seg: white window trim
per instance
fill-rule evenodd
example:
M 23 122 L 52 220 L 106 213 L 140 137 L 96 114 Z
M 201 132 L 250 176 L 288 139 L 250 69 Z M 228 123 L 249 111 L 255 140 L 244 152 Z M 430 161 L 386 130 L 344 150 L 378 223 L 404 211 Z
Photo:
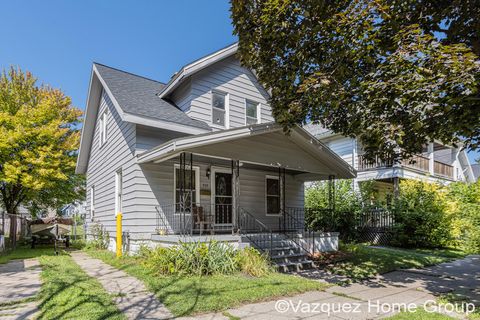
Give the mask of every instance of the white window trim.
M 216 187 L 215 182 L 215 173 L 219 172 L 220 173 L 225 173 L 232 174 L 232 206 L 235 202 L 235 195 L 233 192 L 233 182 L 234 184 L 233 176 L 231 168 L 212 166 L 211 169 L 210 180 L 211 178 L 211 201 L 213 213 L 215 216 L 215 191 Z M 228 224 L 222 224 L 214 223 L 214 225 L 219 226 L 230 226 L 234 223 L 232 219 L 232 223 Z
M 123 207 L 122 209 L 123 195 L 123 178 L 122 169 L 120 169 L 115 172 L 115 216 L 119 214 L 117 213 L 122 213 Z
M 211 127 L 219 129 L 229 129 L 230 127 L 230 97 L 229 93 L 220 90 L 214 89 L 210 91 L 210 95 L 211 115 L 210 117 Z M 226 96 L 225 97 L 225 119 L 224 121 L 225 125 L 223 126 L 214 123 L 213 120 L 213 94 L 215 93 Z M 221 110 L 217 108 L 216 108 L 214 109 Z
M 252 102 L 257 104 L 256 116 L 257 122 L 255 123 L 260 124 L 261 122 L 261 113 L 262 105 L 261 103 L 254 100 L 245 98 L 244 101 L 245 119 L 245 125 L 249 125 L 247 121 L 247 101 Z
M 101 147 L 106 144 L 108 133 L 107 133 L 108 113 L 108 109 L 107 109 L 101 114 L 100 119 L 100 147 Z
M 279 178 L 279 176 L 267 175 L 265 177 L 265 197 L 264 195 L 265 201 L 265 210 L 266 216 L 281 216 L 281 203 L 279 203 L 280 211 L 279 213 L 268 213 L 267 196 L 267 180 L 270 179 L 280 180 Z M 281 201 L 280 196 L 281 198 L 281 192 L 279 192 L 279 202 Z M 279 184 L 279 188 L 281 188 L 281 187 Z M 279 182 L 280 185 L 280 181 Z
M 198 166 L 193 166 L 193 168 L 195 176 L 195 193 L 197 202 L 196 203 L 197 207 L 200 203 L 200 167 Z M 180 169 L 180 165 L 178 164 L 174 164 L 173 179 L 173 204 L 175 207 L 176 203 L 176 169 Z M 188 169 L 189 171 L 190 167 L 188 164 L 186 167 L 187 171 Z M 174 215 L 175 214 L 180 214 L 182 213 L 177 213 L 175 209 Z
M 95 207 L 94 203 L 95 195 L 95 190 L 94 186 L 91 186 L 90 189 L 90 217 L 91 221 L 93 221 L 95 216 Z

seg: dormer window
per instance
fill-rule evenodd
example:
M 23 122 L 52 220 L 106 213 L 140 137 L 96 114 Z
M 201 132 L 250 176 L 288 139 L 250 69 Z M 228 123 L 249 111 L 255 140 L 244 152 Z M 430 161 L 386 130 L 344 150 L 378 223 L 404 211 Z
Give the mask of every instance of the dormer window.
M 247 125 L 260 123 L 260 104 L 256 102 L 247 99 L 246 102 L 246 123 Z
M 212 91 L 212 124 L 218 126 L 222 127 L 226 127 L 227 101 L 227 94 L 220 92 L 216 91 Z

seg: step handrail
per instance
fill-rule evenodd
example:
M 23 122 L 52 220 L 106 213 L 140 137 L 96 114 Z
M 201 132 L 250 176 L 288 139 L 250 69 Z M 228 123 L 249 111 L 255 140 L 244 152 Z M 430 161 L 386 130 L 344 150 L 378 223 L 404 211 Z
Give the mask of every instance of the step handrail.
M 294 224 L 303 225 L 303 228 L 301 229 L 302 238 L 306 233 L 309 237 L 311 234 L 312 238 L 312 250 L 311 252 L 306 249 L 299 241 L 298 232 L 296 232 L 301 230 L 299 229 L 295 229 L 294 233 L 296 236 L 291 235 L 285 227 L 282 231 L 282 232 L 288 239 L 292 241 L 299 247 L 308 254 L 312 254 L 312 256 L 315 252 L 315 231 L 309 227 L 305 224 L 305 221 L 301 221 L 297 218 L 284 209 L 281 209 L 281 210 L 283 214 L 283 218 L 284 220 L 286 216 L 287 217 L 295 222 L 296 223 Z
M 240 234 L 246 237 L 251 243 L 255 244 L 258 249 L 265 252 L 265 248 L 264 244 L 267 244 L 269 248 L 268 254 L 271 256 L 273 248 L 273 231 L 260 221 L 244 208 L 240 208 L 239 213 L 239 228 Z M 258 238 L 252 237 L 251 230 L 259 231 L 267 235 L 267 239 L 261 243 Z M 256 229 L 250 229 L 251 226 Z

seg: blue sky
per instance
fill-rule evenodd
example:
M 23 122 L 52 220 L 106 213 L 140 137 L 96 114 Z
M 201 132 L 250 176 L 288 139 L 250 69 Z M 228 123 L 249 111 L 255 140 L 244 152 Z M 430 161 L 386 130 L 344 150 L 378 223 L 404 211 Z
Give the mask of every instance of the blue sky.
M 188 0 L 144 0 L 130 1 L 82 0 L 14 1 L 2 1 L 0 25 L 0 38 L 2 42 L 0 49 L 0 70 L 14 65 L 30 71 L 42 82 L 61 89 L 71 97 L 75 106 L 84 110 L 92 61 L 101 63 L 157 80 L 166 82 L 182 65 L 223 47 L 236 41 L 229 16 L 229 4 L 227 0 L 210 0 L 206 1 Z M 480 156 L 478 155 L 470 155 L 471 160 Z

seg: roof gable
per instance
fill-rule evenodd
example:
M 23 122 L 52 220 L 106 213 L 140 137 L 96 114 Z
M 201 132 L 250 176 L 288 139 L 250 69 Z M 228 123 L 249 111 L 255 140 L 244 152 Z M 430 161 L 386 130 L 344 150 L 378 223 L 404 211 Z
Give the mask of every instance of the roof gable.
M 166 97 L 186 79 L 193 74 L 215 63 L 233 55 L 237 53 L 238 47 L 238 43 L 235 43 L 224 48 L 206 56 L 196 60 L 182 67 L 160 91 L 158 96 L 162 98 Z

